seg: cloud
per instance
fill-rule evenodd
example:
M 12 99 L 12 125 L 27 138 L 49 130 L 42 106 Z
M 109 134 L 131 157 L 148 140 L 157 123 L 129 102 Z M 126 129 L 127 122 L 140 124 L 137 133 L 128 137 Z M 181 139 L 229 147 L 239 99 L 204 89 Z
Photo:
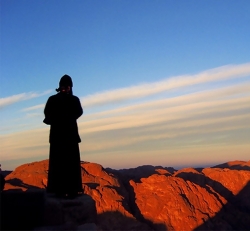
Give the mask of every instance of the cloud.
M 192 75 L 176 76 L 160 81 L 156 82 L 141 84 L 140 85 L 123 88 L 101 92 L 96 93 L 88 96 L 80 97 L 82 105 L 85 109 L 90 107 L 108 105 L 106 104 L 117 103 L 132 100 L 158 94 L 165 92 L 169 90 L 173 90 L 177 91 L 184 88 L 199 84 L 205 84 L 210 82 L 223 81 L 232 79 L 243 78 L 250 75 L 250 62 L 245 64 L 237 65 L 229 65 L 225 66 L 204 71 L 200 73 Z M 26 108 L 21 111 L 30 111 L 39 109 L 44 108 L 45 104 L 40 104 Z M 235 91 L 235 87 L 229 87 L 227 91 Z M 249 90 L 249 85 L 247 87 Z
M 155 131 L 155 134 L 150 137 L 154 140 L 158 131 L 158 135 L 162 131 L 170 137 L 176 136 L 176 132 L 177 130 L 179 135 L 188 128 L 190 130 L 195 129 L 196 133 L 203 133 L 202 130 L 209 131 L 217 131 L 219 126 L 221 130 L 226 130 L 234 125 L 234 128 L 247 128 L 248 124 L 247 122 L 250 118 L 250 110 L 249 106 L 250 102 L 250 97 L 247 98 L 215 102 L 199 103 L 169 108 L 162 108 L 157 110 L 147 111 L 134 111 L 129 114 L 125 115 L 110 114 L 110 116 L 103 118 L 98 118 L 79 123 L 79 129 L 84 134 L 101 132 L 103 134 L 109 131 L 113 132 L 116 130 L 126 134 L 125 130 L 133 130 L 135 134 L 140 129 L 146 132 L 151 132 Z M 128 138 L 135 135 L 129 134 Z M 210 125 L 212 127 L 203 128 Z
M 30 107 L 22 109 L 22 111 L 27 112 L 27 111 L 31 111 L 39 109 L 44 109 L 45 105 L 46 104 L 41 104 L 37 105 Z
M 134 105 L 125 106 L 116 108 L 111 110 L 104 111 L 81 117 L 85 120 L 92 120 L 99 117 L 108 117 L 112 115 L 116 116 L 121 114 L 126 115 L 137 112 L 141 111 L 143 113 L 157 109 L 163 109 L 171 107 L 175 107 L 184 105 L 188 105 L 201 102 L 204 103 L 209 101 L 213 102 L 218 100 L 227 99 L 232 102 L 231 99 L 233 97 L 242 99 L 248 95 L 249 97 L 250 91 L 250 82 L 245 82 L 247 83 L 243 83 L 227 87 L 223 87 L 216 89 L 206 89 L 208 90 L 188 94 L 164 99 L 150 101 L 143 103 L 138 103 Z
M 4 108 L 5 107 L 18 102 L 27 100 L 49 94 L 52 90 L 48 90 L 41 93 L 33 92 L 23 93 L 15 95 L 14 95 L 8 97 L 0 98 L 0 109 Z
M 31 157 L 35 155 L 43 155 L 47 153 L 48 153 L 48 148 L 49 144 L 48 141 L 49 127 L 43 127 L 45 128 L 35 129 L 29 129 L 29 130 L 12 133 L 13 134 L 0 135 L 1 151 L 2 157 L 1 155 L 1 160 L 4 160 L 22 158 Z M 36 150 L 40 147 L 42 147 L 39 152 L 34 152 L 34 150 Z
M 28 118 L 39 117 L 44 116 L 40 113 L 27 113 L 26 116 Z
M 200 118 L 204 118 L 208 117 L 211 121 L 215 116 L 225 118 L 231 115 L 239 115 L 244 113 L 242 112 L 250 112 L 250 83 L 246 83 L 214 90 L 207 90 L 203 92 L 198 92 L 176 97 L 165 99 L 155 100 L 143 103 L 138 103 L 134 105 L 126 106 L 92 114 L 81 117 L 78 122 L 84 132 L 90 132 L 110 130 L 126 128 L 138 127 L 156 123 L 164 123 L 169 121 L 173 124 L 177 121 L 180 125 L 180 120 L 183 119 L 187 120 L 193 117 L 198 122 Z
M 85 114 L 77 121 L 82 140 L 80 147 L 84 159 L 109 166 L 117 165 L 120 161 L 121 167 L 144 164 L 161 164 L 166 159 L 180 164 L 188 161 L 192 163 L 200 161 L 211 161 L 211 153 L 215 154 L 213 161 L 227 161 L 233 158 L 245 159 L 250 150 L 249 138 L 250 132 L 250 82 L 248 78 L 230 85 L 219 85 L 215 88 L 210 85 L 198 89 L 199 91 L 182 94 L 183 87 L 211 82 L 228 80 L 232 78 L 240 78 L 250 74 L 250 64 L 234 66 L 228 66 L 207 71 L 192 76 L 178 77 L 175 82 L 173 78 L 152 84 L 152 89 L 146 84 L 129 88 L 119 89 L 109 92 L 99 93 L 94 96 L 89 96 L 87 106 L 102 105 L 112 102 L 150 96 L 161 92 L 168 88 L 176 90 L 178 94 L 159 99 L 149 98 L 144 102 L 133 101 L 131 105 L 120 104 L 100 112 Z M 48 141 L 49 127 L 44 125 L 44 129 L 34 129 L 0 136 L 1 150 L 4 155 L 4 160 L 23 158 L 34 158 L 34 155 L 41 156 L 48 155 L 49 145 Z M 45 107 L 41 104 L 23 110 L 28 112 Z
M 195 140 L 203 138 L 203 140 L 218 136 L 225 138 L 226 142 L 230 142 L 230 146 L 240 141 L 241 137 L 232 139 L 233 134 L 237 131 L 242 130 L 246 130 L 250 132 L 250 126 L 248 122 L 250 119 L 250 83 L 245 83 L 223 88 L 208 90 L 171 98 L 152 101 L 105 111 L 83 116 L 79 121 L 79 130 L 84 141 L 83 147 L 86 152 L 101 151 L 99 152 L 117 150 L 130 149 L 135 150 L 131 147 L 136 144 L 140 144 L 141 149 L 145 150 L 145 142 L 149 143 L 153 146 L 160 140 L 167 140 L 165 144 L 161 144 L 161 148 L 173 149 L 174 143 L 178 141 L 180 145 L 192 135 Z M 241 142 L 245 142 L 243 138 Z M 170 139 L 171 143 L 167 142 Z
M 240 78 L 245 77 L 250 75 L 250 62 L 245 64 L 237 65 L 229 65 L 209 70 L 193 75 L 177 76 L 169 78 L 165 80 L 160 81 L 151 83 L 140 84 L 140 85 L 117 89 L 94 94 L 86 96 L 81 98 L 82 105 L 85 107 L 89 107 L 114 103 L 145 97 L 157 94 L 168 91 L 174 89 L 186 87 L 199 84 L 203 84 L 211 82 L 223 81 L 227 80 Z

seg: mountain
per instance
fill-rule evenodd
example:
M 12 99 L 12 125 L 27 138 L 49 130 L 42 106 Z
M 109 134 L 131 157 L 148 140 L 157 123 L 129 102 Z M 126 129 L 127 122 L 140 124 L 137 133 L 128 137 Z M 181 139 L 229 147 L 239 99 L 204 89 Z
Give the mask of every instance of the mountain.
M 85 195 L 94 202 L 95 217 L 90 223 L 85 224 L 86 222 L 82 220 L 76 220 L 78 227 L 92 225 L 92 230 L 210 230 L 250 230 L 250 161 L 232 161 L 223 164 L 204 169 L 186 168 L 178 171 L 171 167 L 153 166 L 149 165 L 128 169 L 116 170 L 108 168 L 104 169 L 101 165 L 94 163 L 82 162 L 82 180 Z M 16 190 L 20 190 L 24 193 L 37 189 L 44 190 L 47 184 L 48 160 L 35 162 L 22 165 L 16 168 L 13 172 L 6 176 L 5 192 Z M 83 202 L 79 202 L 77 206 L 81 206 Z

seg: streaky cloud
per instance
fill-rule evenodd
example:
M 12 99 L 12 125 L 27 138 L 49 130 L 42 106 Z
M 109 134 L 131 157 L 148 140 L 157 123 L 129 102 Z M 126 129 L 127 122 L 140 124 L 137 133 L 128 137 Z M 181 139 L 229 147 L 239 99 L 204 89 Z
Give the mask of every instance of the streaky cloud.
M 1 109 L 12 104 L 17 103 L 21 101 L 29 100 L 30 99 L 39 97 L 45 95 L 46 95 L 53 91 L 52 90 L 48 90 L 41 93 L 35 92 L 33 92 L 21 93 L 16 95 L 8 96 L 9 97 L 0 98 L 0 109 Z
M 44 108 L 45 106 L 45 104 L 41 104 L 37 105 L 30 107 L 22 109 L 21 111 L 26 112 L 35 110 Z
M 204 103 L 208 101 L 215 101 L 223 99 L 230 98 L 229 102 L 235 102 L 231 99 L 232 97 L 236 98 L 240 101 L 244 99 L 248 99 L 250 92 L 250 82 L 242 83 L 231 86 L 223 87 L 216 89 L 209 89 L 202 91 L 191 93 L 184 95 L 167 98 L 139 103 L 132 105 L 125 106 L 90 114 L 91 115 L 86 115 L 79 120 L 93 120 L 96 118 L 107 117 L 116 115 L 128 115 L 132 113 L 139 112 L 145 113 L 145 112 L 154 110 L 158 108 L 162 109 L 184 105 L 188 105 L 201 102 Z M 240 97 L 238 98 L 238 94 Z
M 103 105 L 112 103 L 116 103 L 124 101 L 129 100 L 145 97 L 165 92 L 172 89 L 176 89 L 185 87 L 189 87 L 193 85 L 203 84 L 212 82 L 223 81 L 227 80 L 240 78 L 245 77 L 250 75 L 250 63 L 244 63 L 246 64 L 234 65 L 228 65 L 204 71 L 197 74 L 191 75 L 175 76 L 161 81 L 150 83 L 146 83 L 135 86 L 106 91 L 87 96 L 81 98 L 82 105 L 85 107 L 90 107 Z
M 221 155 L 235 155 L 237 149 L 237 156 L 246 156 L 250 149 L 248 137 L 250 133 L 250 80 L 245 78 L 230 84 L 201 87 L 198 91 L 181 94 L 168 95 L 163 98 L 148 98 L 143 102 L 134 101 L 128 105 L 120 104 L 99 112 L 91 112 L 78 120 L 78 126 L 82 141 L 80 148 L 84 158 L 89 161 L 95 158 L 110 159 L 106 156 L 123 154 L 128 159 L 135 158 L 139 161 L 145 159 L 145 155 L 154 156 L 159 152 L 158 160 L 166 158 L 166 154 L 175 156 L 177 152 L 188 153 L 188 158 L 195 154 L 200 153 L 204 155 L 212 150 Z M 24 131 L 5 134 L 0 135 L 1 150 L 5 160 L 38 156 L 49 155 L 49 127 L 41 123 L 41 127 L 28 128 Z M 183 87 L 188 87 L 192 85 L 212 81 L 222 81 L 249 75 L 250 71 L 249 64 L 234 66 L 228 66 L 204 72 L 193 76 L 193 83 L 186 81 L 184 76 L 182 81 L 178 81 L 170 86 L 176 86 L 177 93 L 182 92 Z M 103 93 L 100 105 L 104 105 L 110 102 L 118 102 L 121 96 L 126 100 L 137 98 L 135 97 L 129 98 L 130 88 L 126 88 L 127 93 L 117 90 L 111 94 L 113 98 L 107 101 L 104 94 L 109 95 L 110 92 Z M 150 91 L 149 86 L 141 85 L 133 88 L 138 90 L 140 96 L 150 96 L 151 92 L 160 93 L 160 86 Z M 27 119 L 29 123 L 36 110 L 42 108 L 44 104 L 22 109 L 27 112 Z M 89 101 L 88 106 L 99 105 L 90 103 L 95 101 Z M 155 86 L 168 81 L 156 82 Z

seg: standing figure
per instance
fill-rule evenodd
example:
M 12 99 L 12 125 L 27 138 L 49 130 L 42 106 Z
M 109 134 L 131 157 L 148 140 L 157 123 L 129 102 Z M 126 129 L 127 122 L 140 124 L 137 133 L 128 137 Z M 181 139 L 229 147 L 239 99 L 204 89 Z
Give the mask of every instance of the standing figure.
M 83 112 L 79 98 L 73 95 L 72 91 L 73 83 L 71 77 L 67 75 L 64 75 L 59 82 L 59 88 L 55 90 L 59 93 L 49 97 L 44 110 L 45 118 L 43 122 L 50 126 L 50 134 L 49 139 L 50 145 L 48 178 L 47 191 L 49 193 L 55 193 L 57 197 L 66 196 L 73 198 L 83 191 L 82 186 L 81 173 L 79 145 L 81 141 L 80 137 L 78 133 L 77 119 L 81 116 Z

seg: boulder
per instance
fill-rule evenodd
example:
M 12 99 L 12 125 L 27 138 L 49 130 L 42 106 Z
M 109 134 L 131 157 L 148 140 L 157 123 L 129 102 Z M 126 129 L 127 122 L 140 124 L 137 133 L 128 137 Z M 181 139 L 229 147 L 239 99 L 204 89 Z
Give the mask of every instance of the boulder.
M 46 188 L 47 184 L 48 170 L 48 160 L 42 160 L 44 161 L 39 161 L 22 165 L 18 167 L 12 172 L 5 177 L 6 182 L 5 189 L 5 190 L 12 189 L 22 189 L 20 190 L 25 191 L 28 189 L 42 189 Z

